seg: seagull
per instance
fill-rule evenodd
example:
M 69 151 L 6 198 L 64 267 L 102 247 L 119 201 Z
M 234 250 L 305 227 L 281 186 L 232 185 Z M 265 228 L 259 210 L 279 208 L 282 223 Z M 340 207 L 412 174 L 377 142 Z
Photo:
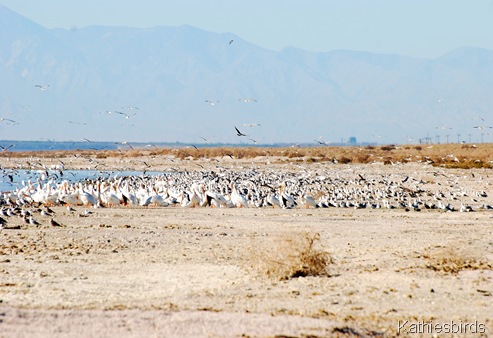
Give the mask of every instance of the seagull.
M 484 129 L 489 129 L 493 128 L 493 127 L 489 126 L 474 126 L 473 128 L 481 130 Z
M 237 132 L 237 136 L 241 136 L 239 137 L 244 136 L 248 136 L 248 135 L 241 133 L 235 125 L 235 128 Z
M 70 124 L 83 125 L 87 125 L 87 123 L 78 122 L 70 121 L 69 122 Z
M 252 124 L 243 124 L 241 125 L 247 127 L 251 127 L 262 126 L 258 123 L 254 123 Z
M 239 99 L 238 100 L 238 101 L 242 101 L 248 103 L 253 102 L 257 102 L 257 100 L 252 98 L 241 98 Z
M 8 151 L 12 146 L 13 148 L 14 144 L 12 144 L 6 147 L 0 145 L 0 148 L 2 148 L 2 151 Z
M 205 100 L 206 103 L 208 103 L 213 106 L 214 105 L 215 105 L 221 101 L 217 100 L 213 100 L 215 101 L 211 100 Z
M 119 111 L 115 111 L 115 113 L 122 115 L 125 115 L 125 119 L 129 119 L 132 116 L 138 115 L 135 113 L 131 114 L 127 114 Z
M 49 87 L 51 86 L 49 85 L 41 85 L 38 84 L 34 86 L 38 88 L 42 91 L 44 91 Z
M 18 123 L 15 121 L 10 119 L 4 118 L 0 118 L 0 122 L 5 121 L 13 123 Z
M 202 139 L 207 143 L 209 141 L 207 139 L 201 136 L 199 137 Z

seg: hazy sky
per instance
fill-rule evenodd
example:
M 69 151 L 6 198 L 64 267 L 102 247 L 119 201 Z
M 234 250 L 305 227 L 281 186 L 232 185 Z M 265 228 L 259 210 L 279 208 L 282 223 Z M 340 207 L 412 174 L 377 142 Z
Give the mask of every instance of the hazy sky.
M 457 47 L 472 46 L 493 49 L 493 0 L 336 0 L 248 0 L 79 0 L 0 0 L 1 4 L 22 15 L 48 28 L 67 28 L 94 25 L 148 27 L 159 25 L 172 26 L 187 24 L 215 33 L 231 32 L 252 43 L 271 50 L 277 50 L 291 46 L 313 51 L 330 51 L 336 49 L 344 49 L 435 58 Z

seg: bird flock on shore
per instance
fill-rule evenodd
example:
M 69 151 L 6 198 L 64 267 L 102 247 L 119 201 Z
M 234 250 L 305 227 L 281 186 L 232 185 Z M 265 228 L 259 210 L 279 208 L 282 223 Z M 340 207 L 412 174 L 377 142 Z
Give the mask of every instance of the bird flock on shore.
M 52 226 L 58 226 L 49 207 L 64 206 L 73 211 L 73 208 L 82 207 L 86 210 L 82 217 L 86 216 L 88 208 L 100 208 L 131 207 L 138 208 L 161 207 L 172 207 L 197 208 L 201 207 L 222 208 L 343 208 L 366 209 L 401 209 L 407 211 L 420 211 L 424 209 L 447 211 L 470 212 L 480 210 L 493 210 L 486 191 L 464 188 L 460 181 L 461 177 L 436 171 L 432 171 L 429 175 L 437 178 L 437 182 L 429 181 L 398 173 L 386 174 L 359 174 L 352 169 L 345 173 L 335 168 L 312 171 L 300 166 L 300 172 L 250 169 L 242 171 L 222 170 L 209 170 L 166 173 L 157 175 L 109 176 L 105 175 L 94 179 L 85 179 L 78 182 L 51 178 L 45 174 L 34 181 L 22 182 L 22 187 L 0 194 L 0 224 L 5 227 L 9 219 L 22 218 L 26 224 L 38 225 L 37 217 L 50 217 Z M 440 176 L 442 183 L 438 183 Z

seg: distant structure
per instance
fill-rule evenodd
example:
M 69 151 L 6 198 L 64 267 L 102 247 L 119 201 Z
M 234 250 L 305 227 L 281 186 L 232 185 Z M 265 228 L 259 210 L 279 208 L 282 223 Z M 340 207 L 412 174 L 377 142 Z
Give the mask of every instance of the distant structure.
M 353 145 L 351 146 L 357 145 L 357 138 L 353 136 L 352 136 L 350 137 L 349 137 L 348 141 L 348 145 Z

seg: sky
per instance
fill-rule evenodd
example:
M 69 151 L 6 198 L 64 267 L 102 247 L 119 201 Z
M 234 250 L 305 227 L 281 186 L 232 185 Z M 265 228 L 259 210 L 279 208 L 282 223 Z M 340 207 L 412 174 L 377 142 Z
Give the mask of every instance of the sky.
M 206 0 L 42 0 L 0 0 L 1 4 L 47 28 L 73 28 L 95 25 L 141 27 L 189 25 L 215 33 L 229 32 L 266 49 L 279 50 L 288 47 L 297 47 L 308 51 L 325 52 L 341 49 L 404 55 L 415 57 L 436 58 L 458 47 L 469 46 L 493 49 L 493 0 L 337 0 Z

